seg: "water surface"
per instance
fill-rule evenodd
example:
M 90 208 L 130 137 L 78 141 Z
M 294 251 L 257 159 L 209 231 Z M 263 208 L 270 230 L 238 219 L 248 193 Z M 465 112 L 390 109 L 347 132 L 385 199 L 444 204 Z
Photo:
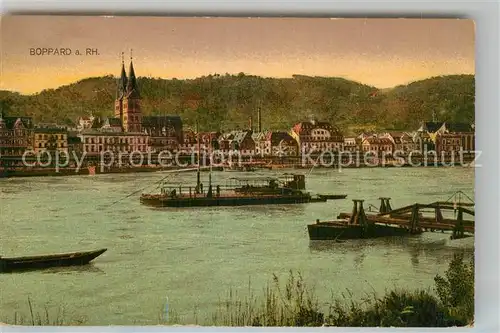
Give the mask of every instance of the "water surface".
M 403 239 L 356 240 L 343 243 L 309 242 L 306 225 L 318 219 L 332 219 L 340 212 L 351 212 L 353 198 L 366 200 L 365 206 L 378 204 L 379 196 L 391 197 L 393 208 L 418 202 L 422 203 L 448 199 L 455 191 L 462 190 L 473 198 L 473 168 L 364 168 L 337 170 L 314 169 L 307 177 L 307 189 L 319 193 L 348 194 L 348 199 L 313 204 L 189 209 L 153 209 L 139 204 L 139 192 L 124 199 L 133 192 L 155 183 L 167 174 L 161 173 L 10 179 L 0 180 L 0 217 L 1 235 L 0 254 L 10 256 L 91 250 L 104 247 L 109 249 L 90 266 L 0 275 L 0 321 L 11 322 L 15 313 L 29 317 L 28 296 L 41 313 L 46 306 L 52 314 L 63 308 L 66 320 L 84 320 L 87 325 L 128 324 L 157 324 L 168 296 L 169 306 L 183 323 L 206 320 L 231 289 L 244 296 L 248 294 L 248 283 L 258 295 L 275 274 L 285 281 L 290 270 L 299 271 L 323 302 L 350 290 L 356 299 L 374 291 L 381 293 L 390 288 L 432 288 L 434 275 L 444 272 L 454 251 L 473 251 L 473 238 L 451 241 L 447 233 L 430 233 Z M 213 172 L 213 181 L 224 184 L 225 179 L 236 176 L 271 175 L 278 173 L 266 171 L 253 173 Z M 169 180 L 194 184 L 196 175 L 191 173 L 171 175 Z

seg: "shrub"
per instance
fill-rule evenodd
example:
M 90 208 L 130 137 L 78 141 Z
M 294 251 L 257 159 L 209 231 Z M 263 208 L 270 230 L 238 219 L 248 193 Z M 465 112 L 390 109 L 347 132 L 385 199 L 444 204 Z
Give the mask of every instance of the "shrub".
M 474 258 L 473 255 L 469 263 L 464 262 L 464 253 L 455 254 L 446 271 L 444 277 L 437 275 L 434 279 L 436 292 L 441 302 L 448 310 L 448 316 L 454 318 L 456 322 L 464 325 L 471 324 L 474 319 Z

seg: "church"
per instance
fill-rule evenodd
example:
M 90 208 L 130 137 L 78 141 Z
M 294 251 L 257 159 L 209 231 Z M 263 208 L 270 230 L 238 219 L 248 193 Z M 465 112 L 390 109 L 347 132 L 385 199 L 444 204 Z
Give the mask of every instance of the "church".
M 143 116 L 141 106 L 141 95 L 138 86 L 132 59 L 131 57 L 128 75 L 127 76 L 123 59 L 120 77 L 118 78 L 114 113 L 115 118 L 120 120 L 123 132 L 134 132 L 147 134 L 150 138 L 149 146 L 152 152 L 158 152 L 164 150 L 168 150 L 173 151 L 177 149 L 179 143 L 183 143 L 182 119 L 176 115 L 148 116 Z

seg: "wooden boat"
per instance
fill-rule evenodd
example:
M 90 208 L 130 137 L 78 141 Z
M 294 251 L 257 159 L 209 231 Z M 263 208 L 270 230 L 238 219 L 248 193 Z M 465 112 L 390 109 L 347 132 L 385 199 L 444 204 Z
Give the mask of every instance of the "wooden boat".
M 44 269 L 52 267 L 83 265 L 87 264 L 94 259 L 104 253 L 108 249 L 100 249 L 100 250 L 84 252 L 78 252 L 58 254 L 21 257 L 12 257 L 10 258 L 0 257 L 0 273 L 4 273 L 16 271 L 24 271 L 29 270 Z
M 145 205 L 156 207 L 195 207 L 218 206 L 236 206 L 259 205 L 288 204 L 300 204 L 314 202 L 324 202 L 327 200 L 318 197 L 314 198 L 308 193 L 301 189 L 305 189 L 305 175 L 285 175 L 285 180 L 278 184 L 279 179 L 271 177 L 249 178 L 232 178 L 228 180 L 232 183 L 237 182 L 236 186 L 229 185 L 221 190 L 220 186 L 213 187 L 210 179 L 208 190 L 203 190 L 203 185 L 200 181 L 200 174 L 198 171 L 197 183 L 196 187 L 177 187 L 171 187 L 165 186 L 161 187 L 161 193 L 153 194 L 149 194 L 143 193 L 140 198 L 140 202 Z
M 331 194 L 318 194 L 318 197 L 323 198 L 327 200 L 333 200 L 344 199 L 348 196 L 347 195 L 339 194 L 341 195 Z
M 344 240 L 382 237 L 397 236 L 404 236 L 412 234 L 408 229 L 397 227 L 378 224 L 367 224 L 367 226 L 350 224 L 346 221 L 330 221 L 326 222 L 318 222 L 315 224 L 308 225 L 308 232 L 310 240 L 333 240 L 340 242 Z
M 236 206 L 259 205 L 286 204 L 298 204 L 311 202 L 311 197 L 309 194 L 300 192 L 292 192 L 288 193 L 269 195 L 226 195 L 200 196 L 196 197 L 183 195 L 184 196 L 167 197 L 159 195 L 142 195 L 140 199 L 141 203 L 147 205 L 155 207 L 196 207 L 219 206 Z
M 311 196 L 311 200 L 310 201 L 311 203 L 322 202 L 326 202 L 327 200 L 326 198 L 318 196 Z

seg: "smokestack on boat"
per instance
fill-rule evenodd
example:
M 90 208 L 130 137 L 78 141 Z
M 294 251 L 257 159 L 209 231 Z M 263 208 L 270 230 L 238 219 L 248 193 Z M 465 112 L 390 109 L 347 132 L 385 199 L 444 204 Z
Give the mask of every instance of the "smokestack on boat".
M 262 132 L 262 126 L 261 111 L 261 107 L 259 104 L 258 111 L 258 131 L 259 133 Z

